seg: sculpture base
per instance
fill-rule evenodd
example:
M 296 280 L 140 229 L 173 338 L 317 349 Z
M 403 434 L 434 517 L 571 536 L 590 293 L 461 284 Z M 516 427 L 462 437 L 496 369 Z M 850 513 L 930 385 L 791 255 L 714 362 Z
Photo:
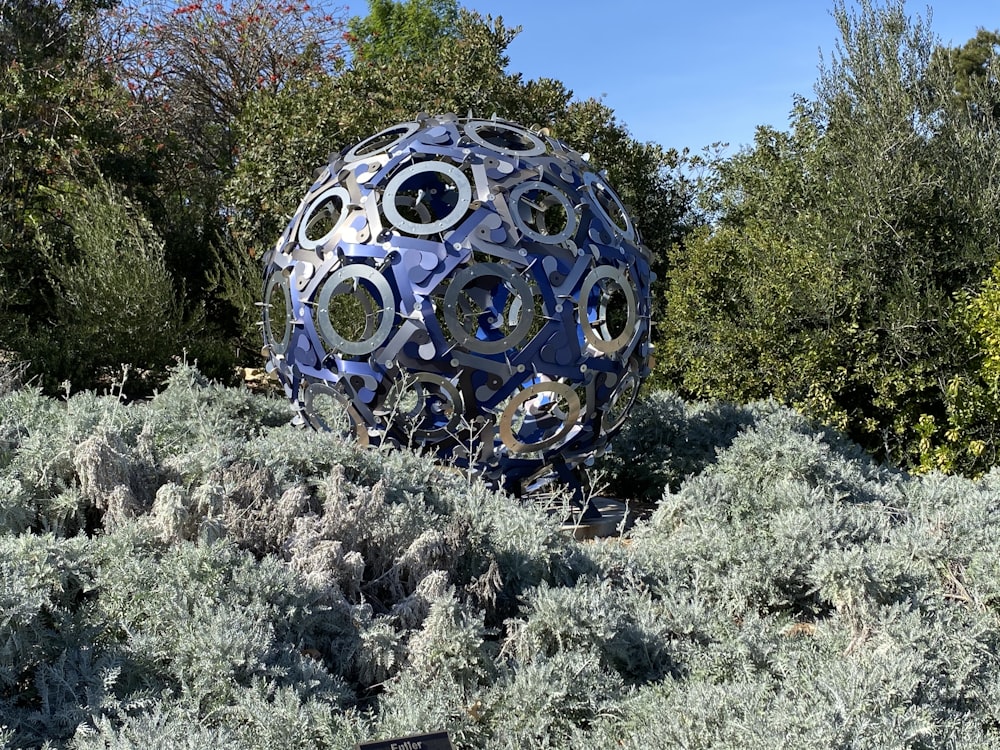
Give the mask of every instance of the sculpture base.
M 584 540 L 614 536 L 618 535 L 629 528 L 635 520 L 633 515 L 626 504 L 618 500 L 602 497 L 595 497 L 590 499 L 590 505 L 598 514 L 589 513 L 577 521 L 567 521 L 561 527 L 564 532 L 572 534 L 578 540 Z

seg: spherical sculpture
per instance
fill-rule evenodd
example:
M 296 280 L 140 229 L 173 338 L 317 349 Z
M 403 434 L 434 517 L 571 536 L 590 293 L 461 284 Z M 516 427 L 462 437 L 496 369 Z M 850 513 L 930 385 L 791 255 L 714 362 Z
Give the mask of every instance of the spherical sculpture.
M 391 127 L 334 156 L 322 170 L 266 261 L 263 295 L 265 353 L 304 425 L 352 433 L 362 444 L 414 444 L 520 494 L 555 478 L 576 487 L 581 469 L 605 450 L 609 439 L 621 425 L 649 369 L 650 257 L 619 197 L 583 157 L 561 142 L 504 120 L 424 116 Z

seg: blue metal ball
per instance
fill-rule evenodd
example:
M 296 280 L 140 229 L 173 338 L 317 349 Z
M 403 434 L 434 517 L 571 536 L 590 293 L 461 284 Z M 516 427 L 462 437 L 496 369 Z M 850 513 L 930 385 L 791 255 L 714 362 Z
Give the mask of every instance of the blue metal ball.
M 350 434 L 362 444 L 414 444 L 519 494 L 553 479 L 573 483 L 621 426 L 650 368 L 650 256 L 620 198 L 584 157 L 556 139 L 503 120 L 420 115 L 415 121 L 395 125 L 330 158 L 266 260 L 263 294 L 263 330 L 269 369 L 277 374 L 303 425 Z

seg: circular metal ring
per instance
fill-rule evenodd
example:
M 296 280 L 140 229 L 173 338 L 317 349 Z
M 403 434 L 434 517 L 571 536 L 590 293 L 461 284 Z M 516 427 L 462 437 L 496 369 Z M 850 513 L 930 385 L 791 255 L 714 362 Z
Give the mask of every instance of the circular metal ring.
M 290 343 L 293 317 L 291 299 L 288 287 L 288 278 L 280 273 L 273 273 L 268 281 L 265 289 L 263 311 L 265 342 L 273 354 L 280 355 L 286 352 Z M 283 301 L 284 313 L 284 329 L 279 338 L 275 335 L 274 322 L 271 316 L 272 306 L 274 302 L 273 297 L 276 289 L 280 290 Z
M 346 189 L 338 185 L 321 192 L 311 203 L 302 215 L 298 225 L 297 238 L 299 246 L 306 250 L 313 250 L 325 244 L 342 225 L 349 213 L 348 205 L 350 201 L 350 197 Z M 317 210 L 333 202 L 334 198 L 339 198 L 340 202 L 339 214 L 332 228 L 321 237 L 317 239 L 312 239 L 306 234 L 321 217 L 316 215 Z
M 570 198 L 562 191 L 555 187 L 540 181 L 527 181 L 519 184 L 511 191 L 509 201 L 513 209 L 511 215 L 516 226 L 527 236 L 536 241 L 547 244 L 558 244 L 572 237 L 578 226 L 578 215 Z M 544 228 L 544 214 L 547 209 L 553 207 L 557 203 L 563 207 L 566 218 L 566 226 L 558 234 L 546 234 L 529 226 L 521 215 L 522 206 L 531 211 L 536 211 L 540 216 Z M 546 199 L 530 201 L 524 197 L 529 190 L 535 190 L 546 193 L 553 198 L 555 202 Z
M 619 429 L 624 422 L 639 392 L 641 381 L 636 372 L 633 365 L 626 373 L 609 399 L 605 408 L 602 429 L 604 433 L 610 433 Z
M 505 406 L 499 421 L 499 432 L 501 439 L 510 451 L 515 454 L 546 450 L 556 445 L 565 438 L 577 423 L 581 410 L 581 402 L 579 396 L 569 385 L 556 381 L 536 383 L 521 391 Z M 528 401 L 544 393 L 552 394 L 553 402 L 561 397 L 567 401 L 568 408 L 561 425 L 554 435 L 535 442 L 523 442 L 514 433 L 513 421 L 519 408 Z
M 462 420 L 462 396 L 455 384 L 442 376 L 432 373 L 412 373 L 395 381 L 384 402 L 390 410 L 398 408 L 406 394 L 407 389 L 412 388 L 416 399 L 416 404 L 410 410 L 397 412 L 397 420 L 400 415 L 404 424 L 400 425 L 404 430 L 420 422 L 422 416 L 427 417 L 433 416 L 428 412 L 428 386 L 436 388 L 446 404 L 440 415 L 446 418 L 443 424 L 433 428 L 412 428 L 412 436 L 423 439 L 430 439 L 453 434 Z
M 395 310 L 393 292 L 384 276 L 374 269 L 360 262 L 341 267 L 332 272 L 323 284 L 318 297 L 316 316 L 322 336 L 333 349 L 347 355 L 363 355 L 371 353 L 387 339 L 391 331 L 395 316 Z M 330 318 L 329 309 L 331 300 L 335 294 L 341 294 L 342 284 L 353 282 L 348 293 L 356 297 L 363 308 L 366 316 L 365 338 L 355 341 L 344 337 L 336 331 Z M 364 282 L 365 290 L 370 293 L 374 290 L 377 294 L 374 309 L 362 298 L 356 296 L 354 289 L 357 282 Z M 366 319 L 377 314 L 379 318 L 378 326 L 372 326 Z
M 344 162 L 351 162 L 372 155 L 381 151 L 388 151 L 418 131 L 421 127 L 419 123 L 409 122 L 393 126 L 365 139 L 348 150 L 343 157 Z
M 628 280 L 625 270 L 610 265 L 602 265 L 591 269 L 581 285 L 578 300 L 578 319 L 586 342 L 603 354 L 614 354 L 621 350 L 632 338 L 638 324 L 638 312 L 636 296 Z M 602 298 L 596 312 L 598 320 L 602 321 L 596 329 L 589 317 L 589 299 L 594 287 L 603 279 L 609 279 L 616 283 L 626 297 L 627 316 L 624 329 L 618 336 L 612 337 L 607 328 L 606 322 L 608 311 L 607 300 Z
M 317 430 L 328 431 L 346 438 L 352 433 L 357 443 L 363 447 L 368 447 L 370 439 L 368 431 L 363 419 L 348 397 L 324 383 L 312 383 L 307 386 L 303 395 L 303 406 L 310 424 Z M 333 415 L 340 418 L 343 424 L 343 429 L 339 429 L 335 421 L 323 413 L 322 409 L 317 408 L 316 401 L 317 397 L 332 399 L 343 410 L 342 414 Z
M 500 264 L 486 262 L 467 267 L 456 275 L 444 294 L 444 317 L 448 328 L 459 343 L 465 346 L 472 352 L 484 354 L 495 354 L 504 352 L 519 344 L 531 328 L 534 316 L 534 301 L 531 287 L 525 279 L 508 268 Z M 511 303 L 511 311 L 519 311 L 516 325 L 510 333 L 497 340 L 487 340 L 479 339 L 474 332 L 469 332 L 458 318 L 458 312 L 461 293 L 475 280 L 490 277 L 497 279 L 517 296 Z
M 536 156 L 546 153 L 546 143 L 530 132 L 506 123 L 490 120 L 470 120 L 464 124 L 463 128 L 465 135 L 478 144 L 499 153 L 518 156 Z M 490 129 L 514 135 L 518 139 L 528 142 L 529 146 L 525 148 L 512 148 L 509 143 L 501 144 L 492 141 L 479 131 Z
M 601 216 L 621 232 L 624 237 L 630 241 L 636 241 L 635 230 L 624 204 L 615 192 L 602 178 L 591 172 L 586 172 L 584 178 L 587 190 Z M 611 216 L 610 206 L 619 216 L 618 220 Z M 619 220 L 623 222 L 624 226 L 620 225 Z
M 425 235 L 442 231 L 456 224 L 465 214 L 470 205 L 472 197 L 472 188 L 465 174 L 457 166 L 437 161 L 427 161 L 409 165 L 392 176 L 384 191 L 382 198 L 382 208 L 387 220 L 400 230 L 417 235 Z M 396 197 L 406 181 L 415 176 L 424 173 L 435 173 L 451 180 L 458 192 L 455 206 L 445 215 L 431 222 L 416 222 L 402 216 L 399 211 L 400 200 L 408 200 L 409 196 Z

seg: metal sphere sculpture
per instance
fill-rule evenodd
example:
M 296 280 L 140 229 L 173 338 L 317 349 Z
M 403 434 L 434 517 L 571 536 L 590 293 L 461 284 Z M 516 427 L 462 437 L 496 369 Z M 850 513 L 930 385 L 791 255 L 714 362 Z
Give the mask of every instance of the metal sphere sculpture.
M 265 355 L 295 407 L 299 424 L 352 434 L 361 444 L 416 444 L 519 495 L 554 479 L 578 487 L 582 473 L 622 424 L 649 369 L 650 257 L 619 197 L 585 158 L 560 141 L 505 120 L 420 115 L 413 121 L 395 125 L 329 158 L 266 261 L 263 297 Z

